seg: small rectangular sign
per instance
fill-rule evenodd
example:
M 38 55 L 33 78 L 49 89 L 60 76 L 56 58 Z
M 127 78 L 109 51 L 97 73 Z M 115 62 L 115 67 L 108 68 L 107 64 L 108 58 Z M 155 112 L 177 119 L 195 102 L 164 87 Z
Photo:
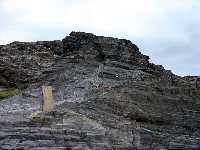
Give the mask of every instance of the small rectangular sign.
M 54 105 L 54 101 L 52 91 L 52 87 L 50 86 L 42 86 L 43 100 L 43 111 L 48 112 L 53 111 L 55 103 Z

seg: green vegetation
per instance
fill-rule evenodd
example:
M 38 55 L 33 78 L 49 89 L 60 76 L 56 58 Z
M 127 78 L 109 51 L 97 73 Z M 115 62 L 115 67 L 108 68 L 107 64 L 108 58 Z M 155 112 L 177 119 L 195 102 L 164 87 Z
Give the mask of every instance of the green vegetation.
M 0 100 L 13 96 L 17 95 L 21 92 L 17 89 L 13 88 L 9 89 L 1 91 L 0 92 Z

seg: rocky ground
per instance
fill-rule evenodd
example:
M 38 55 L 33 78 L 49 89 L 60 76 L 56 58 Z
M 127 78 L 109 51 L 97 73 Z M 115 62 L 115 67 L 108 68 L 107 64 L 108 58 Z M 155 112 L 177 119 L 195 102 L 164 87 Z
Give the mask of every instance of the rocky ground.
M 77 32 L 73 32 L 61 41 L 19 42 L 14 42 L 10 44 L 0 46 L 0 86 L 2 90 L 6 88 L 16 88 L 21 91 L 18 95 L 0 100 L 0 150 L 47 150 L 57 150 L 61 149 L 66 150 L 132 150 L 136 149 L 147 150 L 200 150 L 200 78 L 197 76 L 193 76 L 180 77 L 165 69 L 159 65 L 155 65 L 149 62 L 149 57 L 140 53 L 139 48 L 128 40 L 98 36 L 89 33 Z M 41 85 L 49 85 L 53 87 L 54 98 L 56 102 L 56 106 L 54 112 L 46 113 L 41 112 L 42 97 L 41 90 Z

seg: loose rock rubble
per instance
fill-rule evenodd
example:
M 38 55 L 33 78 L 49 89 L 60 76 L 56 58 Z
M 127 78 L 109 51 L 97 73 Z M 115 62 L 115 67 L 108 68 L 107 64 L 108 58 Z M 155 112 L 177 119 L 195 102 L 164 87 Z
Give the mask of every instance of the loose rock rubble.
M 100 36 L 96 36 L 90 33 L 78 32 L 73 32 L 60 41 L 17 42 L 0 46 L 0 87 L 5 88 L 15 87 L 19 89 L 21 94 L 0 101 L 0 150 L 22 149 L 43 150 L 56 150 L 60 149 L 75 150 L 119 150 L 150 149 L 154 150 L 159 149 L 175 149 L 196 150 L 200 149 L 200 77 L 180 77 L 165 69 L 161 66 L 150 63 L 148 56 L 141 54 L 138 47 L 129 40 Z M 41 89 L 41 85 L 48 85 L 53 87 L 53 92 L 56 103 L 55 111 L 48 113 L 41 113 L 41 107 L 42 102 Z M 33 117 L 36 112 L 40 112 L 37 116 Z

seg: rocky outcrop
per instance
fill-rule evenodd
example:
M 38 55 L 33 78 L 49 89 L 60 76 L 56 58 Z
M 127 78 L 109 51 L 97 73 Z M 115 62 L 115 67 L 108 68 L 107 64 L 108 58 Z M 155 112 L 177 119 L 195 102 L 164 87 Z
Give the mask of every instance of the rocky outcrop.
M 45 78 L 48 73 L 54 71 L 54 66 L 56 62 L 60 57 L 65 56 L 72 57 L 73 61 L 78 61 L 78 59 L 87 61 L 91 59 L 99 62 L 114 61 L 125 64 L 133 65 L 138 67 L 142 70 L 146 72 L 153 73 L 159 75 L 164 75 L 170 79 L 173 75 L 171 72 L 167 71 L 161 66 L 159 66 L 149 63 L 149 57 L 145 55 L 141 54 L 138 47 L 130 41 L 124 39 L 120 39 L 108 37 L 96 36 L 90 33 L 77 32 L 73 32 L 61 41 L 52 41 L 50 42 L 46 41 L 32 42 L 28 43 L 24 42 L 14 42 L 5 46 L 1 46 L 0 55 L 0 73 L 1 71 L 0 79 L 0 83 L 7 86 L 15 86 L 22 87 L 27 85 L 41 80 Z
M 77 32 L 73 32 L 68 36 L 62 40 L 64 48 L 68 51 L 78 51 L 87 58 L 85 58 L 86 60 L 89 55 L 92 59 L 92 55 L 94 57 L 102 57 L 102 61 L 108 59 L 116 60 L 121 62 L 125 62 L 135 64 L 140 64 L 147 65 L 149 57 L 141 54 L 138 47 L 130 41 L 122 39 L 119 39 L 108 37 L 95 36 L 95 35 L 88 33 Z
M 14 42 L 8 45 L 0 46 L 0 86 L 14 86 L 21 89 L 20 95 L 6 99 L 0 102 L 0 149 L 83 149 L 87 150 L 91 149 L 108 150 L 114 149 L 118 150 L 127 149 L 200 149 L 200 135 L 200 102 L 199 77 L 180 77 L 165 69 L 162 66 L 153 64 L 149 62 L 149 57 L 142 54 L 136 45 L 127 40 L 101 36 L 97 36 L 90 33 L 77 32 L 73 32 L 61 41 L 45 41 L 25 43 L 26 42 Z M 51 85 L 56 103 L 55 111 L 47 114 L 40 113 L 36 118 L 32 118 L 34 113 L 40 111 L 41 105 L 41 85 Z
M 47 42 L 43 41 L 45 42 L 33 42 L 29 43 L 21 42 L 14 42 L 10 44 L 1 47 L 0 52 L 0 83 L 7 86 L 16 86 L 20 87 L 25 85 L 25 86 L 31 83 L 36 82 L 44 77 L 45 72 L 51 71 L 51 70 L 56 58 L 54 55 L 63 53 L 62 43 L 61 41 L 57 41 Z

